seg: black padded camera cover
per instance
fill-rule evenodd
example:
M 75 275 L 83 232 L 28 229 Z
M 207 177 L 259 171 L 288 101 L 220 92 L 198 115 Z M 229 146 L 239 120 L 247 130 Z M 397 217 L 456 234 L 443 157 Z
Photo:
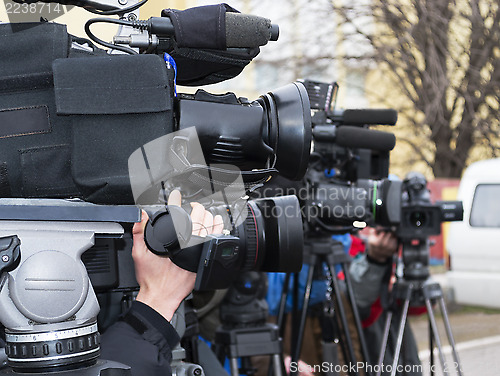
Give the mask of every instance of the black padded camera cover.
M 177 63 L 177 83 L 186 86 L 198 86 L 217 83 L 237 76 L 260 52 L 260 48 L 232 48 L 226 49 L 226 37 L 225 20 L 226 12 L 239 12 L 226 4 L 220 4 L 192 8 L 184 10 L 166 9 L 162 11 L 162 16 L 170 18 L 174 26 L 176 39 L 173 43 L 173 50 L 168 52 Z
M 172 86 L 161 58 L 155 55 L 105 55 L 102 51 L 84 52 L 70 48 L 74 37 L 68 34 L 64 25 L 52 23 L 34 24 L 0 24 L 0 50 L 3 54 L 0 63 L 0 197 L 50 198 L 55 197 L 78 197 L 94 203 L 133 204 L 128 171 L 128 157 L 139 147 L 173 130 L 172 99 Z

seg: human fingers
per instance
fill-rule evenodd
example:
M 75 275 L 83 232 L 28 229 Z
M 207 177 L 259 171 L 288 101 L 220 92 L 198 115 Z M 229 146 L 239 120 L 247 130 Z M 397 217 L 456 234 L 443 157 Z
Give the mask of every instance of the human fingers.
M 222 234 L 223 230 L 223 220 L 221 215 L 216 215 L 213 220 L 213 227 L 212 234 Z
M 204 237 L 212 233 L 213 223 L 214 217 L 209 211 L 205 210 L 205 213 L 202 224 L 202 228 L 200 230 L 200 236 Z
M 200 235 L 203 225 L 203 221 L 205 214 L 205 209 L 202 204 L 196 203 L 191 203 L 192 210 L 191 213 L 191 219 L 193 227 L 192 230 L 192 235 Z
M 143 210 L 141 212 L 141 222 L 138 222 L 134 224 L 132 231 L 132 233 L 135 239 L 136 234 L 138 236 L 143 236 L 145 227 L 149 218 L 148 217 L 147 213 Z
M 181 206 L 182 200 L 180 191 L 176 190 L 173 190 L 170 194 L 168 198 L 168 202 L 167 203 L 168 205 Z
M 148 251 L 144 239 L 144 233 L 145 227 L 149 218 L 146 212 L 142 209 L 141 221 L 134 224 L 132 231 L 133 238 L 132 257 L 138 256 L 141 251 Z

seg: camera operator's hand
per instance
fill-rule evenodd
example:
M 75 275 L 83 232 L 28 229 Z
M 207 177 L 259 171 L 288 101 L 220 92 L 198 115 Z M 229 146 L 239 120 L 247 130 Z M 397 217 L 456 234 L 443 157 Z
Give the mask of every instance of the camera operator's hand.
M 136 276 L 140 289 L 136 300 L 148 305 L 159 313 L 166 319 L 170 321 L 181 302 L 194 288 L 196 274 L 180 268 L 172 262 L 169 258 L 156 255 L 147 248 L 144 239 L 144 230 L 149 217 L 143 210 L 141 222 L 134 225 L 133 230 L 133 241 L 132 256 L 134 260 Z M 211 234 L 222 234 L 223 227 L 222 216 L 213 217 L 200 203 L 192 203 L 191 219 L 193 224 L 193 235 L 205 236 Z M 181 205 L 181 195 L 179 191 L 174 191 L 169 195 L 168 205 Z
M 367 253 L 370 258 L 379 263 L 385 263 L 390 258 L 398 251 L 398 241 L 395 235 L 391 232 L 386 231 L 374 228 L 370 228 L 368 235 L 368 248 Z

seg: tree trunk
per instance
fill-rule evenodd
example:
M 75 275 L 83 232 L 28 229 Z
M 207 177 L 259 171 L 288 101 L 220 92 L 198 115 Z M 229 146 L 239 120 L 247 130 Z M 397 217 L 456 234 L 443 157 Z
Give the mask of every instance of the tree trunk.
M 438 148 L 435 155 L 435 160 L 432 166 L 433 171 L 435 178 L 455 178 L 460 179 L 463 171 L 465 167 L 465 163 L 461 163 L 454 158 L 451 152 L 451 150 L 443 151 Z

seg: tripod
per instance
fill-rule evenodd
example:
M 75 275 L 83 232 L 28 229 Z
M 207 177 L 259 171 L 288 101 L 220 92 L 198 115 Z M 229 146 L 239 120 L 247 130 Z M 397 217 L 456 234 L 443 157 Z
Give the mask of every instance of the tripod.
M 387 346 L 391 324 L 394 312 L 399 309 L 396 305 L 397 301 L 402 301 L 400 312 L 400 320 L 398 326 L 397 338 L 391 370 L 391 376 L 395 376 L 397 371 L 408 313 L 410 306 L 421 306 L 425 304 L 429 321 L 429 336 L 431 375 L 434 375 L 434 356 L 433 352 L 434 341 L 438 350 L 440 364 L 444 375 L 448 375 L 445 359 L 443 353 L 436 320 L 433 309 L 433 304 L 437 302 L 440 307 L 447 336 L 450 344 L 458 375 L 463 375 L 451 328 L 441 287 L 438 283 L 431 281 L 428 265 L 429 251 L 429 239 L 410 240 L 403 240 L 403 261 L 405 265 L 403 277 L 397 280 L 393 287 L 391 300 L 392 308 L 388 313 L 385 324 L 382 344 L 378 361 L 377 376 L 381 376 L 384 357 Z
M 254 374 L 256 370 L 252 367 L 250 356 L 267 355 L 271 357 L 273 371 L 275 376 L 285 375 L 282 354 L 282 344 L 277 325 L 266 322 L 268 311 L 267 304 L 265 300 L 266 284 L 261 273 L 255 272 L 245 272 L 233 284 L 220 307 L 220 314 L 223 325 L 217 329 L 215 340 L 215 352 L 222 364 L 225 357 L 229 358 L 232 376 L 239 376 L 238 358 L 241 358 L 241 372 L 250 376 Z
M 299 362 L 309 302 L 314 275 L 322 269 L 323 262 L 327 264 L 328 277 L 331 283 L 331 288 L 335 298 L 333 302 L 334 310 L 330 309 L 324 310 L 325 321 L 330 322 L 333 332 L 329 342 L 323 342 L 323 359 L 331 364 L 338 363 L 337 352 L 337 343 L 340 343 L 344 359 L 351 364 L 357 363 L 353 342 L 348 326 L 348 321 L 339 282 L 336 277 L 335 265 L 340 265 L 344 274 L 347 299 L 352 311 L 364 361 L 369 362 L 368 349 L 363 335 L 360 317 L 355 303 L 353 290 L 348 268 L 350 257 L 344 251 L 343 244 L 332 239 L 330 234 L 307 239 L 305 245 L 304 264 L 309 266 L 300 318 L 294 317 L 294 322 L 299 322 L 298 329 L 296 324 L 292 333 L 292 362 Z M 282 336 L 284 331 L 284 314 L 290 276 L 287 272 L 282 293 L 277 323 L 281 330 Z M 298 279 L 296 274 L 294 281 L 296 286 L 294 295 L 298 296 Z M 358 372 L 349 368 L 349 375 L 357 376 Z M 339 374 L 330 367 L 329 375 Z M 327 301 L 331 302 L 331 297 L 327 295 Z M 297 298 L 293 304 L 297 306 Z M 296 316 L 296 306 L 294 310 Z

